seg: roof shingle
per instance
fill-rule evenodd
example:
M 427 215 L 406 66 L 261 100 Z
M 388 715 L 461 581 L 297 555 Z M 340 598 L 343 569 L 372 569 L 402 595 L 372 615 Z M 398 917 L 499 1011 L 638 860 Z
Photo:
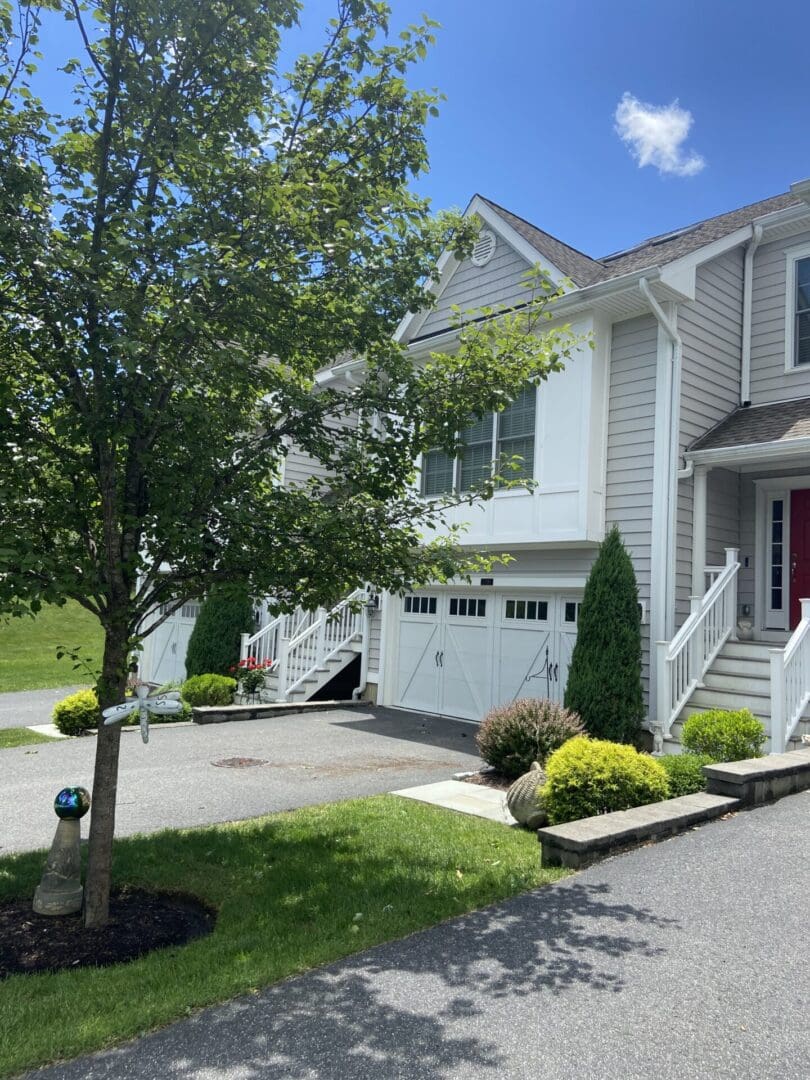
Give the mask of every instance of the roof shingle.
M 692 451 L 731 449 L 744 446 L 778 442 L 787 443 L 799 439 L 810 438 L 810 397 L 768 405 L 738 408 L 731 413 L 714 428 L 696 440 L 687 450 Z

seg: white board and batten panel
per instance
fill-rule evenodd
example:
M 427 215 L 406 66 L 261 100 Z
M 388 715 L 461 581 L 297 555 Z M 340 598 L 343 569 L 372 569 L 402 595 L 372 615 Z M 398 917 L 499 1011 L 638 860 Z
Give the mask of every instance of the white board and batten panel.
M 603 497 L 603 455 L 605 412 L 604 361 L 587 344 L 576 350 L 561 372 L 552 373 L 538 388 L 533 475 L 538 485 L 532 490 L 513 489 L 496 492 L 493 498 L 474 507 L 458 506 L 446 513 L 447 525 L 467 525 L 463 543 L 472 545 L 510 543 L 578 542 L 602 539 L 604 514 Z M 591 334 L 594 322 L 589 316 L 572 324 L 573 333 L 579 335 Z
M 185 661 L 188 644 L 201 605 L 196 601 L 187 601 L 180 609 L 170 616 L 152 633 L 145 640 L 139 664 L 139 675 L 145 681 L 161 685 L 173 682 L 183 682 L 186 677 Z

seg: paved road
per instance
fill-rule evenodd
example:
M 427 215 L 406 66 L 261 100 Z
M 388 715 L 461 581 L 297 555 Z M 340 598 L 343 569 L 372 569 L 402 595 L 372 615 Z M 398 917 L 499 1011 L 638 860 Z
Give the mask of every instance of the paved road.
M 0 729 L 19 727 L 51 723 L 53 706 L 65 697 L 81 687 L 71 686 L 55 689 L 0 693 Z
M 137 729 L 125 729 L 122 739 L 116 834 L 120 835 L 245 818 L 269 812 L 381 792 L 448 778 L 455 771 L 479 767 L 472 726 L 461 722 L 387 710 L 359 708 L 215 725 L 168 725 L 152 727 L 150 742 L 144 746 Z M 5 806 L 24 808 L 25 813 L 0 814 L 0 853 L 48 846 L 56 826 L 52 806 L 55 794 L 66 784 L 81 784 L 91 789 L 96 736 L 0 751 Z M 268 764 L 250 768 L 214 767 L 213 762 L 237 757 L 259 758 Z
M 502 1080 L 614 1080 L 806 1080 L 810 1073 L 810 932 L 810 794 L 803 794 L 600 864 L 556 886 L 451 922 L 200 1014 L 120 1049 L 36 1074 L 39 1080 L 304 1080 Z

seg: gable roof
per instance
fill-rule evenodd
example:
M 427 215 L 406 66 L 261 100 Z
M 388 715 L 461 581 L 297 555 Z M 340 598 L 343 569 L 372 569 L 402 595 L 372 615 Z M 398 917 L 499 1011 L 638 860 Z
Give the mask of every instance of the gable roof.
M 665 265 L 708 245 L 768 214 L 802 204 L 802 198 L 794 192 L 787 192 L 708 219 L 654 236 L 631 248 L 596 259 L 582 253 L 483 196 L 477 196 L 530 244 L 542 259 L 547 259 L 580 288 L 623 276 L 649 267 Z
M 564 274 L 580 287 L 591 283 L 603 269 L 601 263 L 580 252 L 483 196 L 477 196 L 519 234 L 539 253 L 544 256 Z

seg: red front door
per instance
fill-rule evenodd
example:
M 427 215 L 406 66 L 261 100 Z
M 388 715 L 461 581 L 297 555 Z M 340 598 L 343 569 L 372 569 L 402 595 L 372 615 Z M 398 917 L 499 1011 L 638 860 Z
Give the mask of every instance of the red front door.
M 810 598 L 810 489 L 792 490 L 790 504 L 790 626 L 793 630 L 800 620 L 800 598 Z

